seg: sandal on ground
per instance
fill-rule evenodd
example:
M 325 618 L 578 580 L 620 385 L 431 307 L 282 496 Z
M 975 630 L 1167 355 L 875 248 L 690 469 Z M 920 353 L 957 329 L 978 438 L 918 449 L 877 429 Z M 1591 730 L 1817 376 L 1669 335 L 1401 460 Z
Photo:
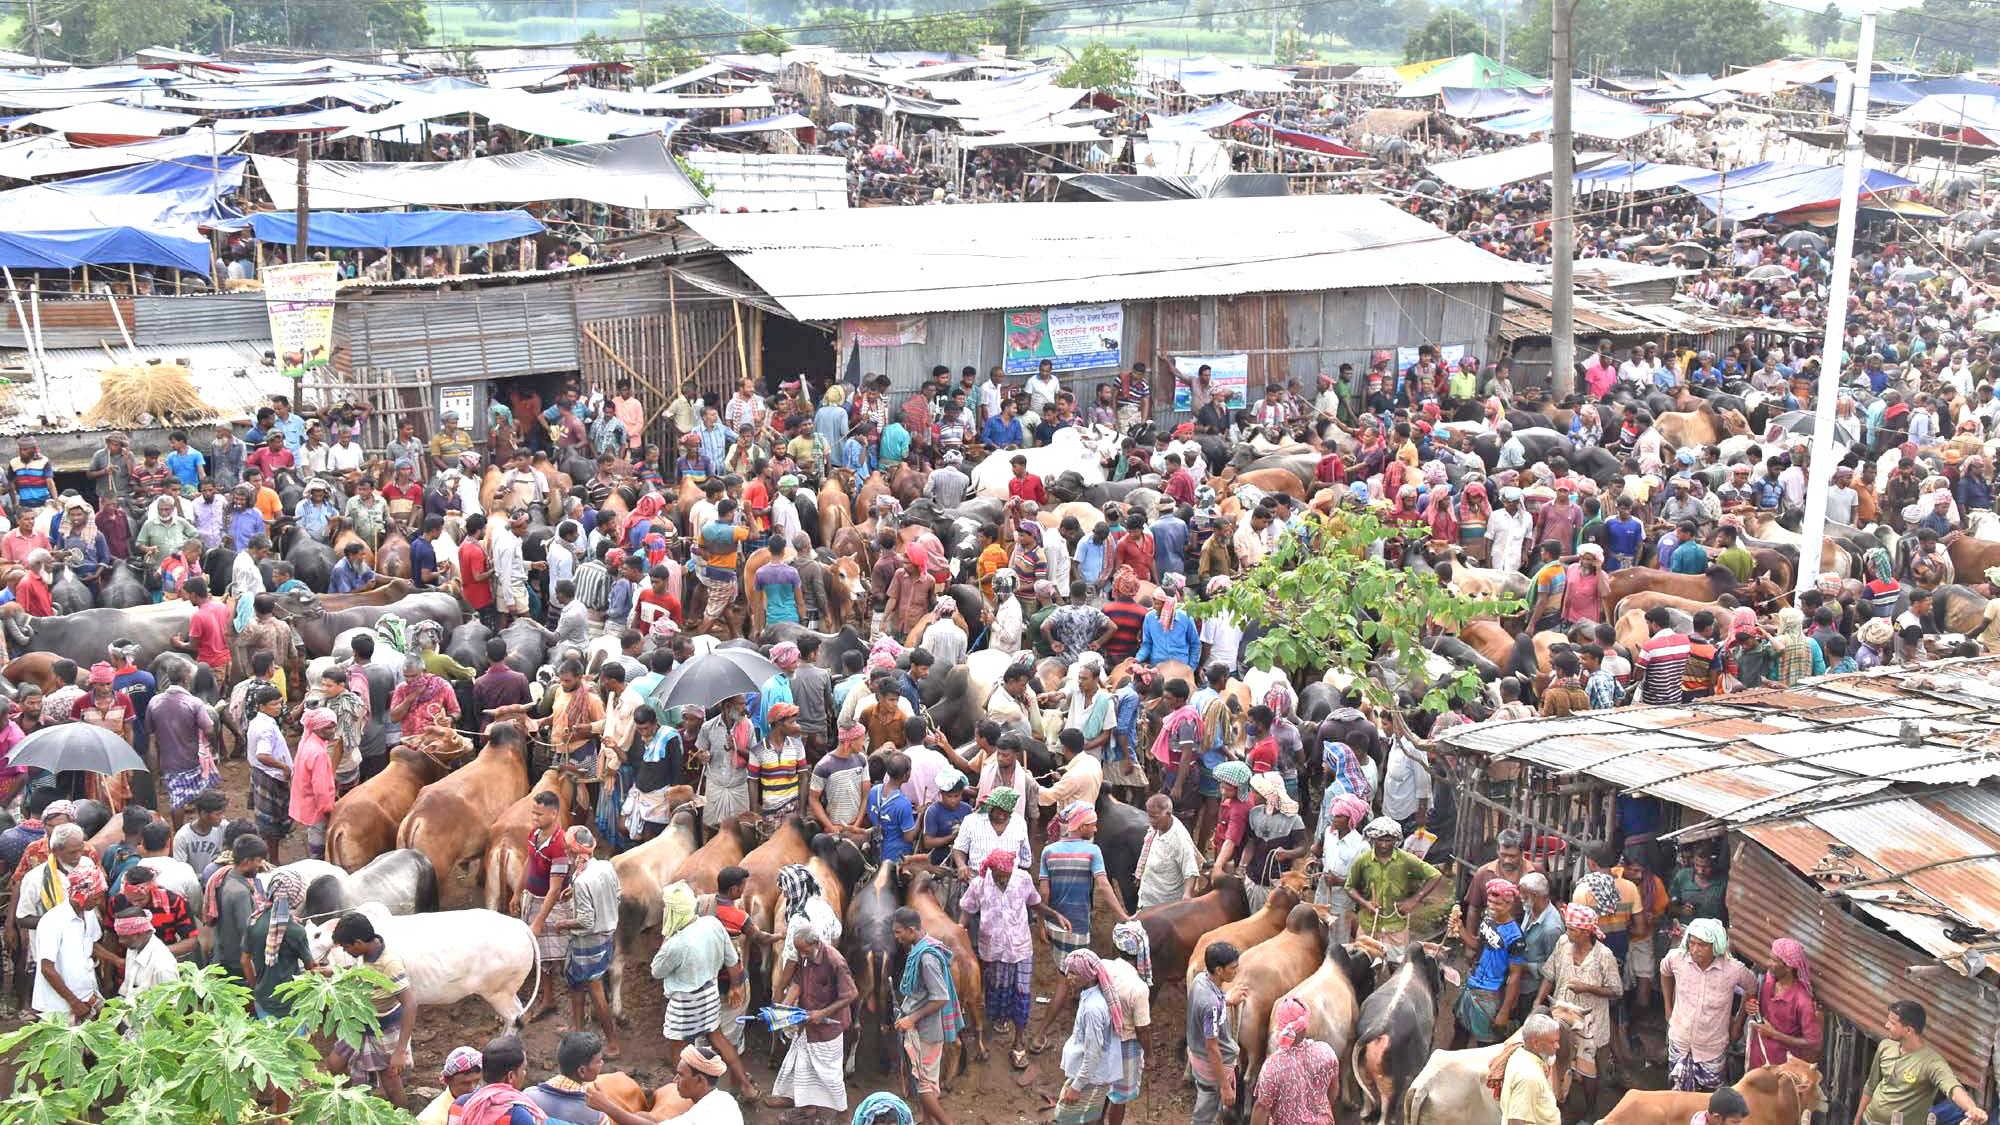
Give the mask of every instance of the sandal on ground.
M 1028 1065 L 1028 1053 L 1024 1050 L 1012 1050 L 1009 1057 L 1012 1068 L 1017 1071 L 1025 1070 Z

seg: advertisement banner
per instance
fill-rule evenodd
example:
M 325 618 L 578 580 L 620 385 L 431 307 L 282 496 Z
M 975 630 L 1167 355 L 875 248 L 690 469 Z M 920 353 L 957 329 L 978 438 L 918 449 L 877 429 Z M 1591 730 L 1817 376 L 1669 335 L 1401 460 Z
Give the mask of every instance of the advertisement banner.
M 1175 369 L 1187 378 L 1186 382 L 1176 381 L 1174 396 L 1174 410 L 1184 412 L 1192 411 L 1191 387 L 1201 366 L 1210 366 L 1210 387 L 1216 399 L 1239 409 L 1248 404 L 1248 353 L 1232 353 L 1211 355 L 1174 354 L 1172 358 Z
M 1008 376 L 1034 375 L 1041 361 L 1050 360 L 1054 372 L 1122 367 L 1123 305 L 1111 302 L 1107 304 L 1009 310 L 1005 313 L 1004 370 Z
M 260 272 L 274 347 L 282 373 L 293 378 L 301 378 L 308 372 L 329 366 L 335 295 L 338 282 L 338 264 L 331 261 L 268 265 Z
M 913 317 L 849 320 L 845 322 L 844 330 L 850 346 L 857 344 L 865 348 L 884 348 L 915 344 L 927 344 L 927 317 Z

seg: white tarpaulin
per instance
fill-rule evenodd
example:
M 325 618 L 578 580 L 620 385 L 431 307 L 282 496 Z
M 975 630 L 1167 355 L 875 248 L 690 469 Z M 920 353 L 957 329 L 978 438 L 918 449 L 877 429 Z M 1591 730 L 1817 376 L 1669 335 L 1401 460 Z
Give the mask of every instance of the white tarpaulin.
M 88 104 L 33 114 L 15 120 L 8 125 L 9 132 L 34 127 L 65 134 L 156 137 L 165 132 L 195 125 L 200 120 L 199 116 L 107 104 Z
M 67 176 L 158 161 L 174 161 L 181 164 L 200 166 L 210 157 L 232 154 L 245 139 L 240 135 L 217 135 L 206 129 L 196 129 L 184 134 L 119 146 L 72 146 L 59 137 L 44 135 L 29 136 L 0 144 L 0 177 L 23 180 Z
M 769 85 L 756 84 L 744 89 L 729 93 L 713 95 L 644 92 L 588 88 L 572 91 L 578 98 L 594 105 L 616 110 L 639 112 L 655 111 L 678 112 L 737 109 L 758 110 L 775 108 L 775 98 Z
M 1055 144 L 1086 143 L 1103 143 L 1106 138 L 1096 129 L 1084 126 L 1059 126 L 1049 125 L 980 136 L 959 135 L 954 141 L 961 149 L 972 150 L 990 147 L 1011 146 L 1035 146 Z
M 709 205 L 671 157 L 660 137 L 647 136 L 442 162 L 376 163 L 314 160 L 309 165 L 309 195 L 313 208 L 335 210 L 409 206 L 472 206 L 575 198 L 615 206 L 649 209 L 696 210 Z M 287 210 L 296 206 L 297 165 L 290 158 L 254 155 L 259 176 L 277 208 Z
M 709 132 L 717 134 L 745 134 L 761 132 L 776 132 L 815 128 L 814 121 L 799 113 L 788 113 L 767 118 L 711 128 Z
M 540 95 L 521 91 L 499 90 L 460 90 L 418 97 L 370 116 L 368 120 L 334 135 L 334 140 L 377 134 L 436 119 L 462 125 L 465 116 L 472 113 L 505 127 L 561 141 L 590 142 L 670 130 L 673 124 L 665 119 L 590 111 L 571 91 Z
M 1553 148 L 1548 142 L 1538 142 L 1475 157 L 1429 165 L 1429 174 L 1443 183 L 1462 191 L 1484 191 L 1518 182 L 1550 176 L 1553 166 Z M 1576 155 L 1575 168 L 1581 171 L 1611 158 L 1610 153 L 1589 153 Z

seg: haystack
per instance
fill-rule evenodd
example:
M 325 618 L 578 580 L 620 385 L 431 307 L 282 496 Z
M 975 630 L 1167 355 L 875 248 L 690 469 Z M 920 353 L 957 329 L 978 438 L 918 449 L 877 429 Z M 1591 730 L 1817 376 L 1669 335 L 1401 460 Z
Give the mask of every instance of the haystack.
M 88 425 L 141 428 L 163 420 L 193 420 L 216 417 L 220 412 L 202 399 L 193 382 L 188 368 L 176 363 L 149 363 L 107 367 L 100 374 L 101 399 L 82 418 Z

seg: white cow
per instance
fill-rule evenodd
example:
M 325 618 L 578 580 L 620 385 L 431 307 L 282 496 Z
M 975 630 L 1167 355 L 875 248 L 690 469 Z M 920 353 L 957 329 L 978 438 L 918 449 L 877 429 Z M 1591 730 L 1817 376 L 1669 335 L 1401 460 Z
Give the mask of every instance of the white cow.
M 1104 463 L 1116 457 L 1122 440 L 1116 432 L 1102 426 L 1070 427 L 1056 431 L 1049 445 L 1018 450 L 1001 450 L 988 454 L 970 473 L 974 495 L 1003 499 L 1007 497 L 1007 481 L 1012 476 L 1011 459 L 1017 454 L 1026 456 L 1028 471 L 1046 480 L 1064 472 L 1075 472 L 1086 486 L 1104 483 L 1107 479 Z
M 1490 1066 L 1505 1047 L 1504 1043 L 1479 1048 L 1434 1052 L 1406 1094 L 1404 1125 L 1502 1125 L 1498 1101 L 1485 1082 Z M 1569 1058 L 1575 1046 L 1574 1029 L 1582 1013 L 1567 1005 L 1558 1005 L 1553 1009 L 1559 1023 L 1563 1025 L 1564 1040 L 1557 1059 L 1560 1084 L 1557 1094 L 1558 1103 L 1566 1098 L 1570 1073 Z
M 507 1030 L 514 1030 L 526 1008 L 519 997 L 519 990 L 531 972 L 535 973 L 535 986 L 526 1004 L 532 1004 L 541 984 L 536 943 L 527 924 L 520 919 L 483 909 L 395 916 L 379 903 L 367 903 L 357 909 L 371 920 L 386 947 L 402 959 L 408 972 L 413 1002 L 421 1006 L 447 1005 L 473 995 L 485 999 Z M 337 918 L 308 924 L 308 941 L 316 961 L 340 968 L 356 961 L 334 946 L 332 936 Z

